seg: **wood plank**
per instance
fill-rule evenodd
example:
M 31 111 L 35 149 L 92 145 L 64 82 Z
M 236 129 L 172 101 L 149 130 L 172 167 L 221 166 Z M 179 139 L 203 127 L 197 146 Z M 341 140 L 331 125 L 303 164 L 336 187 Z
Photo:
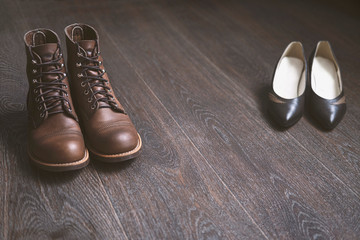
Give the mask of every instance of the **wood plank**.
M 276 6 L 264 3 L 262 7 L 250 1 L 245 7 L 238 4 L 219 4 L 215 0 L 214 5 L 207 4 L 183 6 L 187 9 L 192 7 L 192 11 L 185 11 L 181 14 L 165 15 L 171 17 L 175 24 L 177 31 L 181 31 L 186 36 L 186 40 L 191 42 L 197 49 L 227 76 L 232 83 L 232 87 L 238 90 L 239 100 L 244 96 L 239 89 L 244 87 L 248 98 L 253 99 L 259 114 L 253 114 L 253 117 L 259 119 L 261 125 L 269 125 L 264 105 L 267 100 L 265 90 L 270 83 L 274 65 L 287 43 L 282 41 L 289 39 L 303 39 L 302 34 L 307 30 L 310 36 L 317 36 L 310 26 L 312 22 L 322 22 L 325 11 L 317 11 L 317 15 L 313 14 L 309 16 L 320 16 L 320 19 L 312 19 L 306 24 L 300 22 L 298 28 L 293 25 L 303 19 L 301 15 L 295 19 L 285 11 L 287 6 L 283 7 L 282 11 L 270 20 L 265 14 L 256 13 L 256 11 L 264 12 L 266 11 L 275 12 Z M 304 148 L 340 179 L 360 197 L 360 187 L 358 183 L 360 179 L 360 125 L 358 121 L 360 110 L 360 95 L 354 90 L 355 76 L 360 75 L 360 67 L 358 71 L 349 75 L 347 71 L 343 71 L 345 91 L 348 99 L 348 111 L 344 120 L 333 132 L 326 132 L 315 127 L 307 112 L 305 118 L 287 132 Z M 360 49 L 355 43 L 355 39 L 341 33 L 340 26 L 351 26 L 357 24 L 351 19 L 347 20 L 339 17 L 345 22 L 337 21 L 338 25 L 331 25 L 333 30 L 314 28 L 333 42 L 340 44 L 342 51 L 340 56 L 350 56 L 349 62 L 353 58 L 352 51 L 360 53 Z M 275 26 L 279 26 L 281 19 L 290 18 L 291 24 L 285 24 L 281 25 L 284 29 L 280 31 Z M 220 38 L 226 38 L 225 43 L 221 45 L 217 44 Z M 315 40 L 311 37 L 310 41 L 305 39 L 306 44 L 310 42 L 316 44 Z M 202 28 L 194 27 L 193 22 L 197 22 Z M 300 8 L 304 7 L 303 3 L 292 7 Z M 345 64 L 344 69 L 348 69 L 350 64 Z M 259 33 L 267 38 L 258 37 Z M 298 12 L 307 12 L 306 8 Z M 270 21 L 271 25 L 266 25 L 266 21 Z M 356 80 L 356 84 L 360 89 L 360 84 Z M 165 7 L 163 13 L 168 12 Z M 293 28 L 300 31 L 292 31 Z M 242 57 L 247 60 L 241 61 Z M 268 41 L 272 43 L 269 47 Z M 257 52 L 264 53 L 259 55 Z
M 0 239 L 100 239 L 294 239 L 313 238 L 356 239 L 360 231 L 360 177 L 359 153 L 360 83 L 357 79 L 360 72 L 358 57 L 360 52 L 359 16 L 343 14 L 339 9 L 319 3 L 307 1 L 278 2 L 254 1 L 106 1 L 36 1 L 6 1 L 0 10 L 1 29 L 0 70 L 0 195 Z M 49 27 L 58 33 L 65 51 L 64 27 L 74 22 L 86 22 L 99 30 L 105 64 L 117 94 L 143 137 L 144 151 L 138 159 L 122 164 L 110 165 L 93 162 L 84 170 L 72 173 L 58 174 L 45 173 L 29 166 L 26 154 L 26 129 L 27 119 L 25 105 L 27 86 L 25 71 L 25 56 L 22 37 L 26 30 L 38 27 Z M 269 83 L 275 62 L 290 40 L 302 40 L 308 55 L 317 40 L 328 38 L 333 45 L 341 66 L 348 103 L 348 112 L 343 122 L 332 132 L 323 132 L 313 126 L 307 115 L 295 126 L 287 131 L 280 132 L 269 123 L 264 110 L 264 90 Z
M 143 139 L 144 147 L 141 157 L 119 169 L 103 164 L 96 164 L 100 176 L 127 234 L 130 239 L 260 239 L 266 238 L 248 216 L 242 205 L 232 196 L 206 161 L 188 140 L 171 116 L 167 113 L 144 83 L 138 78 L 127 63 L 122 58 L 112 57 L 114 50 L 113 46 L 106 45 L 102 49 L 108 71 L 112 79 L 119 74 L 119 81 L 115 82 L 116 91 L 135 123 Z M 103 44 L 110 39 L 102 37 Z
M 116 50 L 113 40 L 108 38 L 109 34 L 103 33 L 101 37 L 101 48 L 109 74 L 120 72 L 119 76 L 121 81 L 112 82 L 126 108 L 134 121 L 143 139 L 145 149 L 141 156 L 123 172 L 114 171 L 113 167 L 100 164 L 96 165 L 105 173 L 99 172 L 102 178 L 121 221 L 124 222 L 127 234 L 130 238 L 141 239 L 145 238 L 158 239 L 177 239 L 228 238 L 232 239 L 245 238 L 263 238 L 262 233 L 248 222 L 240 204 L 228 192 L 203 160 L 201 156 L 188 141 L 171 117 L 167 114 L 153 95 L 125 61 L 114 54 Z M 126 11 L 126 4 L 120 7 Z M 147 171 L 154 168 L 154 172 Z M 103 29 L 98 28 L 101 34 Z M 81 12 L 76 15 L 81 17 Z
M 271 238 L 299 238 L 320 235 L 326 238 L 345 236 L 350 238 L 358 235 L 359 203 L 358 197 L 322 165 L 288 134 L 280 136 L 270 128 L 262 125 L 259 119 L 252 118 L 258 114 L 253 100 L 248 98 L 248 90 L 235 88 L 224 75 L 202 56 L 195 53 L 199 51 L 186 41 L 176 29 L 177 23 L 172 22 L 171 15 L 185 10 L 178 3 L 171 7 L 166 14 L 159 14 L 160 8 L 151 4 L 145 5 L 133 3 L 131 11 L 115 7 L 102 16 L 98 23 L 102 32 L 111 34 L 118 49 L 145 82 L 160 100 L 207 160 L 227 186 L 251 214 L 255 220 Z M 124 23 L 111 21 L 111 15 L 121 15 L 133 28 L 124 27 Z M 235 90 L 239 90 L 239 94 L 234 94 Z
M 67 183 L 72 186 L 71 182 L 78 179 L 79 183 L 86 182 L 88 178 L 93 178 L 99 181 L 96 187 L 102 189 L 104 183 L 107 193 L 101 193 L 106 200 L 108 195 L 119 219 L 118 224 L 123 227 L 127 237 L 137 239 L 161 239 L 165 238 L 188 239 L 218 238 L 243 239 L 262 239 L 266 237 L 251 220 L 243 209 L 241 205 L 220 181 L 214 172 L 188 140 L 170 116 L 149 90 L 141 98 L 137 98 L 140 89 L 133 88 L 133 93 L 120 82 L 115 81 L 114 85 L 117 93 L 121 95 L 127 109 L 140 114 L 132 116 L 143 138 L 145 147 L 143 155 L 137 160 L 124 165 L 106 165 L 93 163 L 90 167 L 90 173 L 83 175 L 83 170 L 73 179 L 66 179 Z M 63 198 L 72 198 L 71 193 L 67 193 L 68 189 L 61 190 L 57 193 L 53 191 L 61 184 L 61 177 L 52 180 L 50 175 L 44 175 L 39 178 L 44 181 L 39 183 L 42 195 L 50 199 L 47 204 L 52 206 L 50 215 L 59 216 L 65 207 L 56 208 L 65 205 Z M 105 58 L 107 51 L 110 58 L 105 63 L 110 74 L 119 70 L 119 66 L 124 66 L 121 72 L 129 79 L 139 82 L 146 88 L 126 63 L 113 54 L 113 50 L 105 45 L 102 49 Z M 88 20 L 88 15 L 80 15 L 77 9 L 67 12 L 67 16 L 52 24 L 52 28 L 58 32 L 62 39 L 61 32 L 56 30 L 65 25 L 67 21 Z M 36 226 L 45 235 L 54 229 L 60 229 L 52 237 L 72 237 L 63 233 L 67 229 L 57 225 L 62 223 L 62 218 L 54 223 L 46 225 L 48 231 L 43 230 L 40 226 Z M 87 201 L 93 205 L 95 200 L 100 207 L 105 207 L 104 200 L 95 198 L 90 194 L 80 194 L 72 201 L 74 205 Z M 46 15 L 51 15 L 63 10 L 67 5 L 54 5 L 47 9 Z M 73 229 L 72 234 L 78 238 L 102 238 L 95 230 L 92 237 L 81 235 L 77 229 Z M 41 18 L 45 13 L 36 10 L 32 12 L 40 18 L 30 21 L 28 25 L 38 25 Z M 92 183 L 84 183 L 84 190 L 92 190 Z M 97 227 L 98 223 L 90 222 L 90 226 Z M 83 217 L 92 217 L 87 214 L 82 212 Z M 70 219 L 75 218 L 74 214 L 66 217 Z M 110 239 L 120 239 L 118 237 L 104 237 Z M 94 219 L 98 215 L 92 211 Z M 99 170 L 100 180 L 96 177 Z M 46 214 L 47 208 L 40 215 Z M 24 11 L 25 19 L 29 18 Z
M 129 238 L 134 239 L 228 239 L 260 239 L 268 237 L 252 221 L 239 203 L 223 184 L 202 156 L 187 138 L 171 116 L 164 108 L 153 93 L 121 55 L 111 34 L 102 30 L 99 18 L 94 26 L 97 26 L 101 36 L 101 47 L 105 65 L 116 91 L 143 139 L 144 149 L 142 155 L 133 162 L 126 164 L 122 171 L 114 170 L 113 166 L 97 163 L 97 168 L 114 206 Z M 127 5 L 122 5 L 123 11 L 127 11 Z

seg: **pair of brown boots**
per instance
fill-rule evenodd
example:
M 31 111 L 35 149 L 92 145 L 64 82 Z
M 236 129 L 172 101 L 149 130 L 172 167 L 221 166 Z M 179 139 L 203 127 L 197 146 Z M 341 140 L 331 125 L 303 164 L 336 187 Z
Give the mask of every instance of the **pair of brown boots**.
M 69 76 L 67 75 L 59 39 L 56 33 L 49 29 L 37 29 L 27 32 L 24 37 L 27 59 L 27 74 L 29 82 L 29 90 L 27 98 L 27 103 L 29 118 L 28 153 L 32 162 L 39 167 L 51 171 L 65 171 L 79 169 L 85 167 L 89 161 L 89 150 L 93 158 L 108 162 L 119 162 L 137 157 L 140 153 L 142 144 L 141 139 L 130 119 L 115 96 L 108 77 L 103 65 L 103 61 L 99 49 L 99 39 L 97 31 L 89 25 L 76 23 L 65 27 Z

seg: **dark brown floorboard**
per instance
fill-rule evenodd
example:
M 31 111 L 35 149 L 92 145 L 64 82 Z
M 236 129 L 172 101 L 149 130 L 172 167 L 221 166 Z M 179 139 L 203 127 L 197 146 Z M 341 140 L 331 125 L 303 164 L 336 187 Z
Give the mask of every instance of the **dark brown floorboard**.
M 360 72 L 360 19 L 352 10 L 325 5 L 323 1 L 315 3 L 296 1 L 291 3 L 260 1 L 82 1 L 17 1 L 3 1 L 0 11 L 0 79 L 1 83 L 0 92 L 0 239 L 356 239 L 360 234 L 360 136 L 360 83 L 358 79 Z M 25 32 L 36 27 L 48 27 L 58 32 L 65 52 L 64 27 L 74 22 L 84 22 L 92 25 L 99 31 L 101 48 L 106 67 L 117 95 L 132 119 L 143 139 L 144 148 L 141 157 L 123 164 L 109 165 L 92 161 L 87 168 L 73 173 L 53 174 L 40 171 L 30 166 L 26 153 L 26 103 L 27 83 L 25 73 L 25 55 L 22 37 Z M 289 130 L 279 129 L 269 121 L 264 107 L 265 95 L 276 60 L 291 40 L 302 40 L 308 56 L 318 40 L 330 39 L 341 67 L 348 104 L 348 111 L 342 123 L 332 132 L 323 132 L 307 115 Z
M 252 28 L 257 23 L 249 24 L 244 7 L 234 8 L 232 4 L 230 9 L 226 4 L 219 4 L 212 6 L 207 5 L 198 5 L 191 7 L 193 11 L 187 11 L 177 17 L 176 25 L 170 25 L 174 27 L 186 25 L 176 31 L 186 32 L 186 40 L 197 47 L 203 55 L 224 73 L 226 79 L 235 84 L 234 88 L 246 88 L 248 98 L 253 100 L 257 110 L 261 109 L 265 99 L 264 90 L 273 71 L 271 63 L 277 60 L 269 58 L 268 47 L 268 41 L 272 41 L 279 37 L 289 42 L 291 38 L 301 40 L 307 46 L 315 45 L 317 39 L 322 37 L 312 37 L 305 41 L 301 28 L 298 33 L 289 35 L 292 25 L 288 26 L 281 35 L 277 33 L 271 36 L 269 30 L 259 27 L 255 28 L 269 33 L 266 38 L 257 37 Z M 348 124 L 343 124 L 335 131 L 329 134 L 325 134 L 320 130 L 313 132 L 314 126 L 307 121 L 299 128 L 295 127 L 289 130 L 291 136 L 303 147 L 318 159 L 322 164 L 353 189 L 359 197 L 360 189 L 357 180 L 360 173 L 359 165 L 355 157 L 360 155 L 358 138 L 359 134 L 357 116 L 350 114 L 343 120 Z M 336 46 L 339 40 L 349 41 L 349 45 L 353 46 L 357 42 L 339 32 L 335 37 L 328 36 L 324 38 L 329 40 Z M 359 94 L 347 93 L 349 103 L 360 101 Z M 354 81 L 345 70 L 343 75 L 346 83 L 359 85 L 358 81 Z M 229 38 L 222 46 L 215 43 L 221 37 Z M 357 56 L 352 54 L 352 49 L 341 49 L 350 55 L 350 61 Z M 257 5 L 253 6 L 250 3 L 245 10 L 250 10 L 259 9 Z M 304 30 L 311 31 L 311 22 L 303 26 Z M 198 28 L 194 27 L 193 20 L 206 27 Z M 340 165 L 336 158 L 339 152 L 343 155 Z M 285 48 L 286 43 L 275 48 L 281 55 L 281 48 Z M 294 20 L 290 16 L 280 15 L 280 19 L 289 18 L 289 22 Z M 270 4 L 265 7 L 266 11 L 272 10 Z M 317 35 L 315 31 L 308 33 L 312 36 Z M 223 10 L 224 15 L 219 14 L 219 9 Z M 274 25 L 280 25 L 281 21 L 277 21 Z M 242 61 L 238 61 L 246 56 L 250 56 Z M 256 54 L 255 51 L 259 51 L 265 54 Z M 348 111 L 352 112 L 352 104 Z M 254 114 L 254 118 L 262 117 Z M 311 135 L 312 141 L 307 141 Z M 240 29 L 232 32 L 231 29 Z M 168 16 L 176 16 L 176 13 Z M 348 92 L 346 85 L 344 90 Z M 240 97 L 245 95 L 241 92 Z M 335 142 L 336 148 L 332 147 Z M 274 44 L 270 45 L 274 48 Z

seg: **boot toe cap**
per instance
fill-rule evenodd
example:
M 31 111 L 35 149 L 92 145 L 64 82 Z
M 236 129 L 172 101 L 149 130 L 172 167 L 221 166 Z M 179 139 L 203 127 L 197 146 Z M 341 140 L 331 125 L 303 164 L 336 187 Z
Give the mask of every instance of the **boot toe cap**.
M 85 145 L 82 137 L 77 135 L 67 135 L 59 136 L 48 138 L 43 139 L 43 141 L 37 141 L 32 144 L 31 151 L 32 156 L 38 161 L 43 163 L 54 164 L 65 164 L 69 163 L 76 162 L 84 158 L 86 151 Z
M 95 138 L 93 133 L 93 141 L 90 140 L 92 148 L 97 152 L 106 155 L 111 155 L 120 154 L 124 153 L 129 152 L 135 149 L 139 143 L 139 137 L 137 132 L 134 127 L 124 126 L 118 126 L 120 127 L 108 128 L 104 131 L 100 131 L 96 134 Z

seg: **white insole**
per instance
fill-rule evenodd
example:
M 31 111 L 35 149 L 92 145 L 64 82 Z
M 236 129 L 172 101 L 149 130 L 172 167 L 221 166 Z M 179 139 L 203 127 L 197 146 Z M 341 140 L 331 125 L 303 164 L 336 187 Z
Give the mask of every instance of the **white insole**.
M 291 99 L 295 98 L 299 96 L 299 85 L 302 74 L 304 67 L 303 61 L 297 58 L 289 57 L 284 57 L 281 61 L 276 72 L 274 77 L 273 88 L 276 94 L 281 97 L 285 99 Z
M 339 81 L 337 73 L 336 68 L 333 62 L 328 59 L 321 57 L 315 57 L 313 62 L 312 71 L 312 88 L 315 93 L 321 97 L 327 99 L 333 99 L 337 97 L 341 92 Z

